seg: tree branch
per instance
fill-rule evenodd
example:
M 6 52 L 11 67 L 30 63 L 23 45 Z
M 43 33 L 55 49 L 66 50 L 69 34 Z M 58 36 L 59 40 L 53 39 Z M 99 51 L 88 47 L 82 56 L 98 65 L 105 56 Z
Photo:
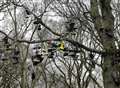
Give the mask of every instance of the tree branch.
M 40 18 L 35 14 L 27 7 L 23 5 L 19 5 L 19 4 L 13 2 L 14 5 L 21 7 L 28 10 L 38 21 L 39 19 L 39 23 L 47 29 L 52 33 L 58 36 L 61 36 L 61 34 L 60 34 L 56 32 L 55 32 L 42 21 L 42 18 Z M 43 14 L 44 13 L 40 14 L 43 15 Z

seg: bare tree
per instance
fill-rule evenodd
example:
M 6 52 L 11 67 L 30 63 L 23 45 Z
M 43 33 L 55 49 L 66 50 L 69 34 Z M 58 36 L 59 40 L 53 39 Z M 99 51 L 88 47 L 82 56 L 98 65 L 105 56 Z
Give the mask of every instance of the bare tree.
M 119 88 L 120 75 L 119 70 L 119 9 L 119 1 L 112 0 L 92 0 L 84 2 L 83 0 L 41 0 L 41 2 L 34 0 L 29 1 L 25 0 L 4 0 L 0 2 L 0 14 L 4 14 L 1 20 L 0 18 L 1 27 L 0 31 L 1 35 L 0 51 L 0 60 L 1 66 L 0 64 L 1 69 L 0 74 L 0 84 L 1 88 L 40 88 L 38 87 L 45 88 L 92 88 L 90 87 L 99 88 Z

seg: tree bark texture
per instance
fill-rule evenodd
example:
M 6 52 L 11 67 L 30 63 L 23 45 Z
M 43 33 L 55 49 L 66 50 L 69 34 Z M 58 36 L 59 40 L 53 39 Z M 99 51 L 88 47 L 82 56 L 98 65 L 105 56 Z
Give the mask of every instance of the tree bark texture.
M 91 15 L 94 25 L 95 29 L 97 32 L 99 36 L 100 40 L 101 43 L 103 47 L 106 52 L 111 53 L 116 51 L 116 49 L 114 37 L 113 31 L 114 29 L 114 18 L 112 14 L 112 10 L 110 5 L 111 1 L 112 0 L 92 0 L 90 1 L 91 5 Z M 120 86 L 116 86 L 116 84 L 115 84 L 111 75 L 113 71 L 118 70 L 118 64 L 114 65 L 111 64 L 116 56 L 112 54 L 107 54 L 102 57 L 103 61 L 103 80 L 104 88 L 120 88 Z

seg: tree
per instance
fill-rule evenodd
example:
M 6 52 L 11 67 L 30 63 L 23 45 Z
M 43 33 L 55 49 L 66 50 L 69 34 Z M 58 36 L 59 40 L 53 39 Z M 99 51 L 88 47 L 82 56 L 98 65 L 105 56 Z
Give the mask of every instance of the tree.
M 112 73 L 112 72 L 116 72 L 116 70 L 119 74 L 119 63 L 117 60 L 118 63 L 112 64 L 110 64 L 114 61 L 115 61 L 116 58 L 119 58 L 119 56 L 115 55 L 118 53 L 116 52 L 117 50 L 115 43 L 114 30 L 114 17 L 112 13 L 112 9 L 110 5 L 111 1 L 112 0 L 99 0 L 100 6 L 100 8 L 98 8 L 98 4 L 97 6 L 98 1 L 96 0 L 91 0 L 91 15 L 94 21 L 94 24 L 100 38 L 102 46 L 103 46 L 105 51 L 111 53 L 115 52 L 113 53 L 115 54 L 108 54 L 102 57 L 104 59 L 103 64 L 103 76 L 104 88 L 118 88 L 117 85 L 116 83 L 115 85 L 115 80 L 113 80 L 112 75 L 111 77 Z M 101 16 L 99 11 L 98 13 L 98 10 L 100 9 L 101 11 Z M 119 77 L 119 76 L 115 78 L 116 79 L 120 78 Z M 115 73 L 113 74 L 114 76 L 115 74 Z M 119 83 L 118 84 L 119 86 Z
M 1 22 L 3 24 L 0 30 L 0 34 L 2 34 L 0 43 L 0 63 L 1 63 L 0 67 L 2 68 L 0 72 L 0 87 L 17 88 L 17 87 L 24 88 L 34 88 L 39 87 L 48 88 L 89 88 L 93 87 L 98 88 L 119 88 L 120 75 L 119 64 L 120 59 L 119 50 L 119 4 L 117 7 L 115 2 L 119 3 L 116 1 L 111 2 L 111 0 L 92 0 L 85 2 L 82 0 L 41 0 L 41 2 L 22 0 L 17 1 L 13 0 L 4 0 L 0 2 L 0 13 L 4 13 L 3 19 L 2 17 Z M 40 59 L 36 56 L 42 57 L 41 63 L 34 64 L 35 58 Z M 62 42 L 64 48 L 60 49 L 59 46 Z M 35 46 L 38 46 L 37 49 L 42 51 L 36 51 Z M 52 19 L 52 15 L 54 19 L 55 18 L 59 18 L 59 20 Z M 4 44 L 6 43 L 5 38 L 9 44 Z M 35 56 L 33 55 L 35 49 Z M 53 57 L 49 57 L 50 54 Z M 16 58 L 19 58 L 16 62 Z
M 87 6 L 84 5 L 84 3 L 83 3 L 79 1 L 71 1 L 71 4 L 74 3 L 74 4 L 76 3 L 76 9 L 73 5 L 68 4 L 66 5 L 65 3 L 65 8 L 58 8 L 58 6 L 57 5 L 61 6 L 63 5 L 59 2 L 55 2 L 59 4 L 56 5 L 55 4 L 56 10 L 56 11 L 61 17 L 61 15 L 67 18 L 75 19 L 80 20 L 81 23 L 82 21 L 80 17 L 81 14 L 78 15 L 78 11 L 80 11 L 80 8 L 77 6 L 82 5 L 81 6 L 83 5 L 82 9 L 83 11 L 84 12 L 80 12 L 84 14 L 83 17 L 84 18 L 88 20 L 86 21 L 90 21 L 92 22 L 94 26 L 92 26 L 93 30 L 91 29 L 90 28 L 90 32 L 96 32 L 95 35 L 91 34 L 91 33 L 89 34 L 95 37 L 96 37 L 96 33 L 98 34 L 96 39 L 100 42 L 99 43 L 102 47 L 102 51 L 106 53 L 102 54 L 101 53 L 101 57 L 103 61 L 103 65 L 102 67 L 104 88 L 118 88 L 119 84 L 118 79 L 119 81 L 119 75 L 117 75 L 117 77 L 115 76 L 117 72 L 119 74 L 119 57 L 118 52 L 120 51 L 116 48 L 120 46 L 115 46 L 116 38 L 114 35 L 114 30 L 115 32 L 114 25 L 115 27 L 114 22 L 116 22 L 114 17 L 112 13 L 111 0 L 90 0 L 90 10 L 86 11 Z M 92 20 L 89 20 L 89 15 L 90 15 Z M 79 3 L 79 5 L 78 5 L 77 3 Z M 74 12 L 77 11 L 76 13 Z M 83 25 L 85 25 L 84 23 Z M 113 63 L 115 64 L 112 64 Z

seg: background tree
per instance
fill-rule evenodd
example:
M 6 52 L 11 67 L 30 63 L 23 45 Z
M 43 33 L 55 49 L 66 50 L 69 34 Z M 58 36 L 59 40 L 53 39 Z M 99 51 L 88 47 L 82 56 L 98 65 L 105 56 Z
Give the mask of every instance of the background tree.
M 1 35 L 0 52 L 0 60 L 1 66 L 0 64 L 1 69 L 0 74 L 1 80 L 0 85 L 1 87 L 14 88 L 20 87 L 23 88 L 34 88 L 38 87 L 45 88 L 89 88 L 93 87 L 98 88 L 119 88 L 120 75 L 119 71 L 119 9 L 119 1 L 115 0 L 92 0 L 88 1 L 80 0 L 41 0 L 41 2 L 34 0 L 29 1 L 25 0 L 4 0 L 0 2 L 0 13 L 2 17 L 0 19 L 1 27 L 0 31 Z M 62 50 L 60 47 L 62 42 L 63 43 Z M 36 64 L 32 61 L 37 61 L 37 64 Z M 7 38 L 7 42 L 3 40 Z M 10 44 L 4 44 L 8 42 Z M 50 54 L 53 57 L 49 57 Z M 37 60 L 34 59 L 37 58 Z

